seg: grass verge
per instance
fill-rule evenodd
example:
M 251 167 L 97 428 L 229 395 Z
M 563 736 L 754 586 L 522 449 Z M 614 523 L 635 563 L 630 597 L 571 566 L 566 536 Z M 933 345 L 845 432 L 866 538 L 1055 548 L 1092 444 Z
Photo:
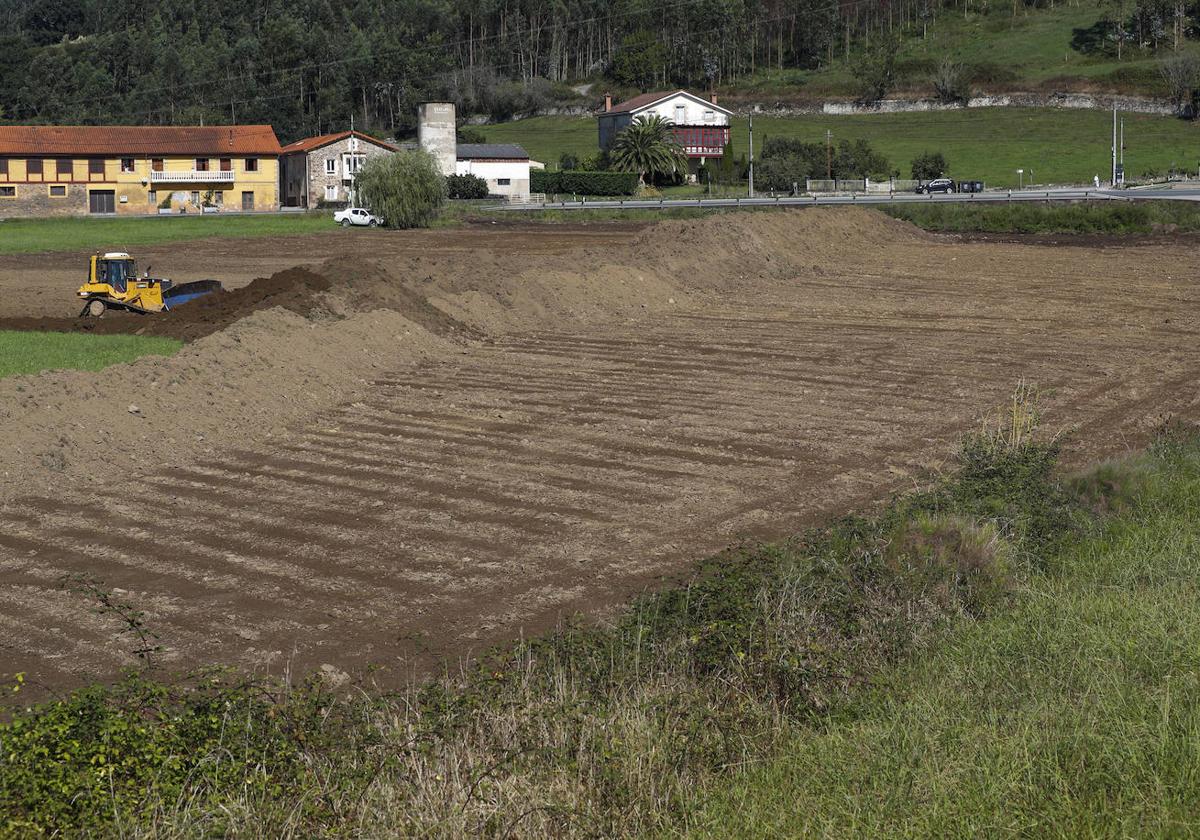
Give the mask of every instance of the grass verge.
M 28 374 L 57 369 L 80 369 L 93 371 L 148 355 L 170 355 L 182 346 L 182 342 L 167 338 L 126 335 L 91 335 L 51 332 L 0 331 L 0 378 L 18 374 Z
M 335 229 L 330 213 L 307 213 L 231 216 L 209 216 L 193 215 L 176 217 L 108 218 L 7 219 L 0 222 L 0 254 L 32 253 L 85 250 L 89 251 L 122 249 L 132 251 L 138 247 L 213 237 L 244 238 L 271 237 L 330 231 Z
M 790 751 L 866 720 L 873 709 L 902 701 L 920 666 L 975 638 L 981 662 L 954 660 L 997 682 L 965 680 L 946 686 L 984 699 L 998 733 L 1032 688 L 1004 682 L 1021 662 L 1044 656 L 1047 696 L 1065 686 L 1101 691 L 1115 682 L 1089 660 L 1072 660 L 1070 634 L 1106 615 L 1084 611 L 1038 647 L 1021 637 L 988 634 L 1073 582 L 1068 569 L 1090 569 L 1089 598 L 1123 586 L 1132 621 L 1151 581 L 1190 598 L 1200 518 L 1179 513 L 1176 549 L 1162 559 L 1154 512 L 1168 491 L 1193 507 L 1200 476 L 1200 445 L 1189 439 L 1071 483 L 1055 477 L 1056 446 L 1037 439 L 1034 404 L 1025 390 L 1002 421 L 965 441 L 956 470 L 931 489 L 898 499 L 879 517 L 847 519 L 784 543 L 735 549 L 707 562 L 692 585 L 647 597 L 608 626 L 574 626 L 487 657 L 475 668 L 392 695 L 367 688 L 333 693 L 326 678 L 282 685 L 215 672 L 172 684 L 151 671 L 14 713 L 0 729 L 0 816 L 8 832 L 143 836 L 632 836 L 697 829 L 737 837 L 780 822 L 766 812 L 786 806 L 765 785 L 790 778 L 746 772 L 752 766 L 783 767 Z M 1177 654 L 1152 663 L 1160 648 L 1130 652 L 1127 703 L 1158 709 L 1162 676 L 1189 660 Z M 1144 784 L 1161 791 L 1173 780 L 1151 762 L 1127 768 L 1115 759 L 1093 767 L 1107 782 L 1114 803 L 1133 803 Z M 157 656 L 143 615 L 91 582 L 74 589 L 93 597 L 149 660 Z M 1145 546 L 1137 564 L 1094 559 L 1120 529 Z M 1081 749 L 1125 743 L 1123 733 L 1092 732 L 1087 741 L 1052 743 L 1052 755 L 1092 757 Z M 1031 807 L 1073 781 L 1067 774 L 1032 778 L 1026 792 Z M 953 800 L 959 795 L 934 772 L 917 792 L 922 800 Z M 950 736 L 937 742 L 962 768 L 971 768 L 975 748 Z M 844 783 L 846 825 L 873 808 Z M 1180 767 L 1196 766 L 1193 741 L 1169 741 Z M 740 821 L 739 803 L 761 796 L 760 821 Z M 887 762 L 867 745 L 847 761 Z M 1040 750 L 1032 728 L 1010 736 Z M 1111 657 L 1128 655 L 1110 633 Z
M 1042 204 L 900 204 L 879 206 L 882 211 L 896 218 L 908 221 L 926 230 L 942 232 L 1044 233 L 1069 234 L 1142 234 L 1200 230 L 1200 208 L 1190 202 L 1174 201 L 1134 202 L 1107 202 L 1094 202 Z
M 1200 830 L 1195 804 L 1200 791 L 1200 528 L 1200 451 L 1194 442 L 1165 441 L 1151 455 L 1105 466 L 1081 482 L 1107 509 L 1120 509 L 1088 538 L 1056 554 L 1048 566 L 1029 580 L 1014 608 L 962 629 L 921 659 L 883 675 L 886 690 L 865 696 L 837 723 L 787 739 L 776 759 L 700 796 L 705 804 L 694 817 L 692 836 L 837 836 L 841 837 L 1020 836 L 1088 837 L 1193 836 Z

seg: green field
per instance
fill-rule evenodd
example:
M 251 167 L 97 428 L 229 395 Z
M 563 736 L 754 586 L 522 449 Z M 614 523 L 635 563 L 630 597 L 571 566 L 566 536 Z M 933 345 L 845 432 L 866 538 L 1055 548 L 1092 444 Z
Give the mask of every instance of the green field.
M 779 758 L 754 769 L 734 783 L 705 791 L 693 836 L 982 837 L 1185 837 L 1200 833 L 1200 622 L 1200 461 L 1195 445 L 1111 468 L 1104 477 L 1130 507 L 1090 539 L 1060 555 L 1028 581 L 1013 610 L 967 628 L 880 682 L 884 690 L 867 696 L 840 721 L 795 735 L 782 745 Z
M 93 371 L 148 355 L 170 355 L 182 346 L 182 342 L 167 338 L 116 335 L 104 336 L 50 332 L 32 332 L 0 330 L 0 378 L 18 374 L 30 374 L 48 370 L 73 368 Z
M 985 108 L 935 112 L 840 116 L 754 117 L 754 135 L 756 155 L 767 137 L 792 137 L 811 142 L 823 142 L 828 129 L 835 140 L 868 139 L 907 178 L 912 158 L 925 151 L 940 151 L 945 155 L 951 178 L 986 181 L 989 186 L 1016 186 L 1021 179 L 1028 185 L 1031 171 L 1037 184 L 1087 183 L 1098 173 L 1103 180 L 1109 171 L 1111 155 L 1111 114 L 1103 111 L 1030 108 Z M 1130 178 L 1180 167 L 1195 172 L 1200 165 L 1200 137 L 1194 124 L 1176 118 L 1125 113 L 1125 169 Z M 554 167 L 564 151 L 583 157 L 597 152 L 597 124 L 592 117 L 539 117 L 480 127 L 490 142 L 511 142 L 523 145 L 533 158 Z M 745 118 L 733 119 L 734 155 L 743 156 L 748 148 L 748 124 Z M 1025 169 L 1023 180 L 1016 172 Z
M 1152 96 L 1166 95 L 1158 68 L 1159 57 L 1169 55 L 1169 37 L 1159 56 L 1128 43 L 1118 63 L 1114 54 L 1076 49 L 1071 45 L 1077 30 L 1086 31 L 1105 15 L 1105 8 L 1094 0 L 1074 4 L 1060 3 L 1050 8 L 1025 8 L 1014 18 L 1010 6 L 995 6 L 986 14 L 948 10 L 937 14 L 924 38 L 919 31 L 906 34 L 897 55 L 897 92 L 932 94 L 931 75 L 938 64 L 946 57 L 963 64 L 975 75 L 974 92 L 992 91 L 1101 89 Z M 823 97 L 852 98 L 858 94 L 847 63 L 839 50 L 833 61 L 818 70 L 781 69 L 761 71 L 720 92 L 740 97 L 773 96 L 812 99 Z M 1194 53 L 1199 46 L 1193 42 L 1184 44 L 1182 51 Z
M 186 216 L 126 218 L 9 219 L 0 221 L 0 253 L 34 253 L 56 251 L 89 250 L 112 247 L 114 243 L 131 250 L 135 247 L 211 237 L 251 238 L 311 233 L 336 229 L 329 213 L 308 213 L 232 216 Z

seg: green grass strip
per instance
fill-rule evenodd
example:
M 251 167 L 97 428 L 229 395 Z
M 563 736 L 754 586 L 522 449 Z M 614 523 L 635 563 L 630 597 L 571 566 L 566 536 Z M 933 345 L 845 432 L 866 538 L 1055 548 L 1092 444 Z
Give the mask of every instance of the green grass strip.
M 51 332 L 0 331 L 0 378 L 20 374 L 31 374 L 53 369 L 77 369 L 93 371 L 148 355 L 171 355 L 184 344 L 176 339 L 127 335 L 93 335 Z
M 0 253 L 31 253 L 85 250 L 133 250 L 137 247 L 215 237 L 248 238 L 300 235 L 335 230 L 331 212 L 314 212 L 276 215 L 208 216 L 121 218 L 11 219 L 0 221 Z

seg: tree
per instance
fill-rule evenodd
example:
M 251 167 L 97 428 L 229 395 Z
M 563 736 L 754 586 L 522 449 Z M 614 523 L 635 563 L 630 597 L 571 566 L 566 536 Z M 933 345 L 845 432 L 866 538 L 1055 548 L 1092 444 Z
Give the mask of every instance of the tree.
M 943 153 L 926 152 L 913 159 L 911 165 L 912 179 L 924 181 L 940 177 L 945 173 L 947 166 Z
M 949 59 L 943 59 L 931 78 L 937 98 L 942 102 L 948 104 L 966 104 L 971 96 L 969 75 L 964 65 Z
M 413 150 L 369 159 L 362 167 L 355 179 L 355 187 L 362 199 L 362 203 L 383 219 L 386 226 L 396 228 L 425 227 L 434 217 L 446 198 L 447 186 L 434 158 L 423 150 Z
M 1192 55 L 1182 55 L 1160 62 L 1160 73 L 1165 82 L 1171 98 L 1179 114 L 1195 120 L 1200 102 L 1200 59 Z
M 851 72 L 858 88 L 858 101 L 862 104 L 872 105 L 878 103 L 891 89 L 895 80 L 895 64 L 899 43 L 895 35 L 882 38 L 874 48 L 865 50 L 852 65 Z
M 446 177 L 448 197 L 452 199 L 486 199 L 489 195 L 489 188 L 486 180 L 471 174 L 457 174 Z
M 613 60 L 611 70 L 612 78 L 621 84 L 639 88 L 651 87 L 662 74 L 667 61 L 666 50 L 660 38 L 650 31 L 641 29 L 624 38 Z
M 672 123 L 658 115 L 639 117 L 616 136 L 610 149 L 611 165 L 619 171 L 638 172 L 640 184 L 645 184 L 647 176 L 670 175 L 685 171 L 688 165 L 686 155 L 674 137 Z

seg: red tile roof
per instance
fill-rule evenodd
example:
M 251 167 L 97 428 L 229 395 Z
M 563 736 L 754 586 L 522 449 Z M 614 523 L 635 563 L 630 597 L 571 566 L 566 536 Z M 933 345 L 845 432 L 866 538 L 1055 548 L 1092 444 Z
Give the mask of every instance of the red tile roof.
M 329 144 L 341 141 L 352 135 L 391 151 L 400 151 L 397 147 L 357 131 L 342 131 L 298 140 L 283 147 L 283 154 L 290 154 L 311 151 Z
M 31 156 L 86 155 L 109 156 L 132 155 L 219 155 L 244 154 L 271 156 L 281 154 L 281 147 L 270 125 L 201 126 L 0 126 L 0 156 Z

